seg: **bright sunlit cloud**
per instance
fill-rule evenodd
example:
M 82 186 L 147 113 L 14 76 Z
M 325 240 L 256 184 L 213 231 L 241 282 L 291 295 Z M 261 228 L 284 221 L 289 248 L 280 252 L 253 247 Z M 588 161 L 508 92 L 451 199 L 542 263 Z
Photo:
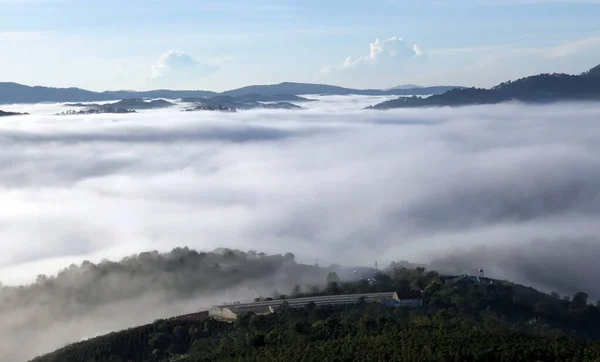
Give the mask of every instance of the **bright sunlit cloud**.
M 34 115 L 3 118 L 0 124 L 0 200 L 0 281 L 6 284 L 30 283 L 41 273 L 51 275 L 73 263 L 119 258 L 151 250 L 168 251 L 181 245 L 205 251 L 224 247 L 273 253 L 295 253 L 297 262 L 354 266 L 403 260 L 426 263 L 442 272 L 461 273 L 485 269 L 486 275 L 568 295 L 583 290 L 593 298 L 600 298 L 600 289 L 594 279 L 580 277 L 600 273 L 596 257 L 600 252 L 600 159 L 600 133 L 597 126 L 598 103 L 533 106 L 510 104 L 477 107 L 368 111 L 361 109 L 390 97 L 316 96 L 320 101 L 303 104 L 307 109 L 295 111 L 241 111 L 235 114 L 179 112 L 181 108 L 122 115 L 48 116 L 66 107 L 51 104 L 3 106 L 6 111 L 29 111 Z M 41 288 L 31 287 L 38 294 L 30 305 L 10 309 L 2 315 L 0 350 L 11 352 L 15 360 L 30 358 L 82 338 L 149 322 L 159 317 L 181 314 L 234 298 L 247 298 L 271 292 L 274 283 L 257 281 L 254 289 L 236 288 L 174 300 L 167 291 L 144 284 L 143 293 L 96 306 L 83 303 L 64 306 Z M 13 348 L 33 339 L 35 349 Z M 121 282 L 137 283 L 125 276 Z
M 598 104 L 545 106 L 504 105 L 450 109 L 406 110 L 383 112 L 361 111 L 361 107 L 381 101 L 375 97 L 326 97 L 299 111 L 248 111 L 235 114 L 203 113 L 186 114 L 175 110 L 123 115 L 55 117 L 40 115 L 4 119 L 0 128 L 2 147 L 0 178 L 2 198 L 0 276 L 4 282 L 26 282 L 39 273 L 52 273 L 72 261 L 115 258 L 141 251 L 186 246 L 205 250 L 222 247 L 296 253 L 297 257 L 349 264 L 370 264 L 375 260 L 409 259 L 426 262 L 443 256 L 448 251 L 485 245 L 490 248 L 527 243 L 540 238 L 548 240 L 579 238 L 599 235 L 597 223 L 600 167 L 596 156 L 600 133 L 594 131 Z M 523 257 L 536 257 L 533 249 Z M 543 284 L 531 276 L 521 278 Z M 24 110 L 21 105 L 8 110 Z
M 201 63 L 196 60 L 186 53 L 179 50 L 169 50 L 158 58 L 155 63 L 151 68 L 151 73 L 148 80 L 154 87 L 174 87 L 185 84 L 192 88 L 195 86 L 194 82 L 199 82 L 200 79 L 218 70 L 218 67 Z
M 404 39 L 396 37 L 392 37 L 385 40 L 376 39 L 374 42 L 370 43 L 370 51 L 369 55 L 356 58 L 349 56 L 343 63 L 343 67 L 347 68 L 351 68 L 365 64 L 375 65 L 382 60 L 388 59 L 400 61 L 404 59 L 416 56 L 420 56 L 422 53 L 419 46 L 416 44 L 410 45 L 405 42 Z

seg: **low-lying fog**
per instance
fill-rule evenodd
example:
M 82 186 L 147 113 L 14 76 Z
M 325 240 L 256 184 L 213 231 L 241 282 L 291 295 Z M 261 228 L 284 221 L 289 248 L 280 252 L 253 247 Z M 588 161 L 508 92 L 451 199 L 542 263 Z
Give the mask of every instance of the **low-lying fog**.
M 31 283 L 39 273 L 55 274 L 60 268 L 86 260 L 114 259 L 148 250 L 168 251 L 179 245 L 206 251 L 221 247 L 276 253 L 294 252 L 297 261 L 312 264 L 317 257 L 321 264 L 366 265 L 401 260 L 426 263 L 456 273 L 483 268 L 490 277 L 506 278 L 545 290 L 568 294 L 581 290 L 599 299 L 600 247 L 600 132 L 598 103 L 531 106 L 516 104 L 455 108 L 367 111 L 361 109 L 384 98 L 353 97 L 318 97 L 322 101 L 302 104 L 309 109 L 294 111 L 241 111 L 235 114 L 206 112 L 181 113 L 178 109 L 148 111 L 123 115 L 47 116 L 65 109 L 59 105 L 0 106 L 5 111 L 27 111 L 33 115 L 3 118 L 0 123 L 0 280 L 5 284 Z M 61 328 L 74 333 L 46 344 L 44 352 L 73 340 L 79 329 L 88 336 L 93 319 L 106 320 L 100 308 L 84 322 L 62 321 L 50 329 L 30 333 L 59 335 Z M 122 328 L 154 319 L 151 315 L 130 316 L 108 326 Z M 0 330 L 0 335 L 9 339 L 10 330 Z M 45 313 L 39 309 L 18 313 Z M 113 307 L 109 319 L 118 315 Z

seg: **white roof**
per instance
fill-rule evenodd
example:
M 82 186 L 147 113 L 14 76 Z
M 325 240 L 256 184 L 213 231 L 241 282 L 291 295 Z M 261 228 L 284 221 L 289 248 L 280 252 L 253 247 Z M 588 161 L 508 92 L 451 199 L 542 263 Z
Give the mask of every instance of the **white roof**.
M 311 297 L 271 300 L 273 301 L 263 301 L 248 303 L 221 305 L 217 306 L 217 308 L 227 308 L 234 312 L 256 309 L 261 309 L 271 307 L 279 307 L 286 301 L 290 307 L 296 307 L 303 306 L 313 301 L 317 305 L 325 305 L 346 304 L 357 303 L 360 299 L 364 297 L 365 301 L 379 300 L 393 297 L 394 292 L 383 292 L 381 293 L 354 294 L 336 295 L 331 295 Z

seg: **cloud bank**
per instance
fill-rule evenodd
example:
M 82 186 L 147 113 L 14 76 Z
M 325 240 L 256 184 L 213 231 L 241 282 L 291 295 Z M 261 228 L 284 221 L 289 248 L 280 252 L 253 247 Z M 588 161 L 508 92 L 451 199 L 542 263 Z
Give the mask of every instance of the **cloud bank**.
M 32 273 L 53 271 L 43 267 L 55 259 L 57 268 L 64 266 L 64 258 L 78 260 L 120 256 L 148 249 L 168 250 L 181 244 L 200 249 L 228 247 L 276 252 L 290 251 L 310 261 L 317 255 L 335 262 L 368 264 L 385 255 L 389 260 L 410 257 L 422 262 L 432 258 L 431 251 L 483 245 L 489 246 L 527 242 L 537 238 L 551 239 L 597 235 L 596 217 L 599 212 L 600 164 L 596 156 L 600 137 L 595 121 L 596 104 L 538 107 L 517 105 L 380 112 L 327 108 L 330 99 L 309 110 L 286 112 L 242 112 L 231 115 L 162 111 L 121 116 L 75 117 L 32 116 L 4 122 L 0 130 L 2 148 L 0 176 L 5 210 L 0 216 L 3 253 L 0 257 L 0 276 L 6 282 L 22 282 L 36 277 Z
M 197 61 L 185 52 L 178 50 L 170 50 L 159 57 L 151 68 L 151 72 L 150 79 L 156 80 L 160 79 L 173 80 L 185 80 L 186 77 L 198 78 L 209 74 L 217 70 L 217 67 L 201 63 Z
M 592 258 L 599 253 L 600 175 L 600 129 L 597 124 L 598 103 L 529 106 L 514 104 L 460 108 L 412 109 L 385 111 L 364 111 L 359 108 L 381 101 L 374 97 L 321 97 L 322 101 L 309 104 L 309 109 L 297 111 L 250 111 L 233 114 L 183 113 L 173 109 L 135 114 L 56 117 L 40 115 L 6 118 L 0 125 L 0 197 L 3 201 L 0 211 L 0 280 L 9 284 L 31 282 L 39 272 L 51 274 L 75 261 L 113 259 L 147 250 L 167 251 L 178 245 L 203 250 L 225 247 L 274 253 L 294 252 L 298 261 L 312 263 L 318 257 L 321 264 L 370 265 L 376 260 L 382 265 L 393 260 L 411 260 L 458 273 L 483 268 L 490 277 L 505 278 L 550 291 L 568 294 L 580 290 L 600 299 L 597 277 L 600 267 Z
M 370 54 L 367 56 L 363 56 L 358 58 L 354 58 L 351 56 L 347 57 L 343 64 L 343 67 L 350 68 L 365 64 L 375 64 L 379 61 L 390 59 L 398 61 L 400 60 L 422 55 L 420 47 L 416 44 L 409 46 L 402 38 L 392 37 L 384 41 L 377 39 L 372 43 L 370 43 Z
M 378 38 L 373 42 L 369 44 L 369 54 L 358 57 L 348 56 L 340 66 L 325 65 L 317 74 L 323 76 L 328 76 L 335 72 L 366 67 L 395 67 L 402 62 L 412 59 L 424 57 L 423 53 L 420 46 L 416 44 L 410 45 L 402 38 L 394 36 L 388 39 L 382 40 Z

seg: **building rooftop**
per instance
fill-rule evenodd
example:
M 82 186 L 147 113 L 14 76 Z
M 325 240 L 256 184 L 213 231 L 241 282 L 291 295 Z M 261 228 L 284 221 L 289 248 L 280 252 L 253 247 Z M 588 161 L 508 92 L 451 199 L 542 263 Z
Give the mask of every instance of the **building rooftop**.
M 295 308 L 302 307 L 312 302 L 318 305 L 326 305 L 347 304 L 358 303 L 362 297 L 366 302 L 375 301 L 380 301 L 394 297 L 394 292 L 383 292 L 381 293 L 353 294 L 339 295 L 331 295 L 310 297 L 283 299 L 247 303 L 219 305 L 215 307 L 222 309 L 226 308 L 237 314 L 240 313 L 252 312 L 257 313 L 267 313 L 270 307 L 276 308 L 281 306 L 285 301 L 291 307 Z
M 454 284 L 468 282 L 466 283 L 481 284 L 490 284 L 492 283 L 491 279 L 483 277 L 475 276 L 470 276 L 466 274 L 464 274 L 453 278 L 449 278 L 445 280 L 446 285 L 447 284 Z
M 424 294 L 420 291 L 398 291 L 397 290 L 396 295 L 399 300 L 406 299 L 422 299 Z

